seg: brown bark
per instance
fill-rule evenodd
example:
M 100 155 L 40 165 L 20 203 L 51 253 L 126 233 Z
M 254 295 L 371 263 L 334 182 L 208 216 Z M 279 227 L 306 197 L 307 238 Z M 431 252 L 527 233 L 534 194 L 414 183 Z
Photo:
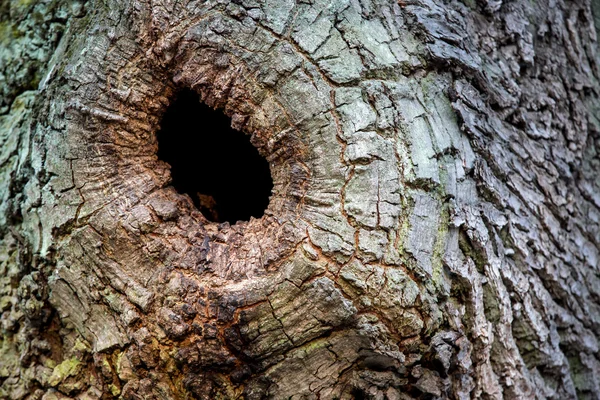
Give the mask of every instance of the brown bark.
M 0 301 L 2 341 L 0 347 L 0 398 L 64 398 L 341 399 L 599 398 L 600 283 L 598 279 L 600 236 L 598 73 L 594 19 L 589 1 L 526 0 L 461 2 L 340 0 L 332 1 L 109 1 L 82 4 L 51 1 L 2 3 L 0 61 Z M 170 186 L 169 165 L 158 159 L 156 134 L 163 114 L 180 88 L 198 91 L 204 103 L 223 110 L 269 162 L 275 188 L 263 218 L 223 225 L 208 221 L 189 199 Z

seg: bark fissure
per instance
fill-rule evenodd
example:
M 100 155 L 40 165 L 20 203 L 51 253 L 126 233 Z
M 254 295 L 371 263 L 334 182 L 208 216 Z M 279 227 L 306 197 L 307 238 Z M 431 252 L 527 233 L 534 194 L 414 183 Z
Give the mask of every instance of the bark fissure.
M 0 189 L 0 236 L 0 307 L 2 326 L 0 397 L 19 398 L 238 398 L 597 398 L 600 367 L 598 360 L 600 228 L 597 142 L 598 78 L 595 19 L 588 1 L 503 2 L 361 1 L 151 2 L 140 0 L 80 5 L 45 0 L 0 6 L 3 32 L 0 75 L 6 78 L 0 108 Z M 264 216 L 233 224 L 208 222 L 191 201 L 171 188 L 169 166 L 157 158 L 156 131 L 177 89 L 193 89 L 205 104 L 222 110 L 270 163 L 275 190 Z M 15 32 L 31 30 L 37 50 Z

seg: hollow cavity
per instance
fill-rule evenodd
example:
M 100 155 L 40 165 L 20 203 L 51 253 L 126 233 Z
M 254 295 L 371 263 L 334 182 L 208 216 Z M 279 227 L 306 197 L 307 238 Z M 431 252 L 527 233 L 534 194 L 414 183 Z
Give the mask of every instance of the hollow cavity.
M 247 221 L 251 217 L 260 218 L 268 205 L 273 183 L 268 163 L 250 142 L 248 136 L 241 132 L 231 128 L 231 120 L 221 110 L 214 110 L 201 102 L 198 94 L 190 90 L 181 90 L 165 112 L 158 135 L 158 157 L 171 165 L 172 184 L 179 193 L 189 195 L 195 205 L 206 218 L 214 222 L 228 222 Z

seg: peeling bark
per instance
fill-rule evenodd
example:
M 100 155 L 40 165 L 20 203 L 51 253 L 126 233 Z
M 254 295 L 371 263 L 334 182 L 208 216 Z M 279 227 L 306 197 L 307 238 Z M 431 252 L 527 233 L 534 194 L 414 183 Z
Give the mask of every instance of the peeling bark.
M 2 340 L 0 344 L 0 398 L 20 399 L 179 398 L 222 399 L 453 399 L 600 398 L 598 339 L 600 332 L 600 164 L 599 77 L 595 20 L 597 2 L 551 0 L 405 1 L 347 0 L 299 2 L 285 0 L 76 2 L 57 0 L 0 3 L 0 302 Z M 165 111 L 179 89 L 194 89 L 210 107 L 221 109 L 269 162 L 275 187 L 264 217 L 230 224 L 209 222 L 189 199 L 171 188 L 169 165 L 158 159 L 156 134 Z

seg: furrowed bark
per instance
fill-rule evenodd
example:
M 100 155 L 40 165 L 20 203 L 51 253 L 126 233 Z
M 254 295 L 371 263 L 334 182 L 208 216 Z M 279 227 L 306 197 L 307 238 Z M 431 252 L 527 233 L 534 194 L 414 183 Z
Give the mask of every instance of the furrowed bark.
M 579 1 L 376 1 L 112 1 L 77 3 L 58 0 L 1 4 L 0 91 L 0 307 L 2 323 L 0 353 L 0 397 L 15 399 L 111 398 L 340 399 L 599 398 L 600 283 L 598 279 L 600 236 L 600 139 L 597 53 L 597 2 Z M 269 162 L 275 187 L 263 218 L 222 224 L 211 222 L 170 185 L 169 165 L 158 159 L 156 134 L 165 111 L 180 89 L 194 89 L 209 106 L 223 110 Z

